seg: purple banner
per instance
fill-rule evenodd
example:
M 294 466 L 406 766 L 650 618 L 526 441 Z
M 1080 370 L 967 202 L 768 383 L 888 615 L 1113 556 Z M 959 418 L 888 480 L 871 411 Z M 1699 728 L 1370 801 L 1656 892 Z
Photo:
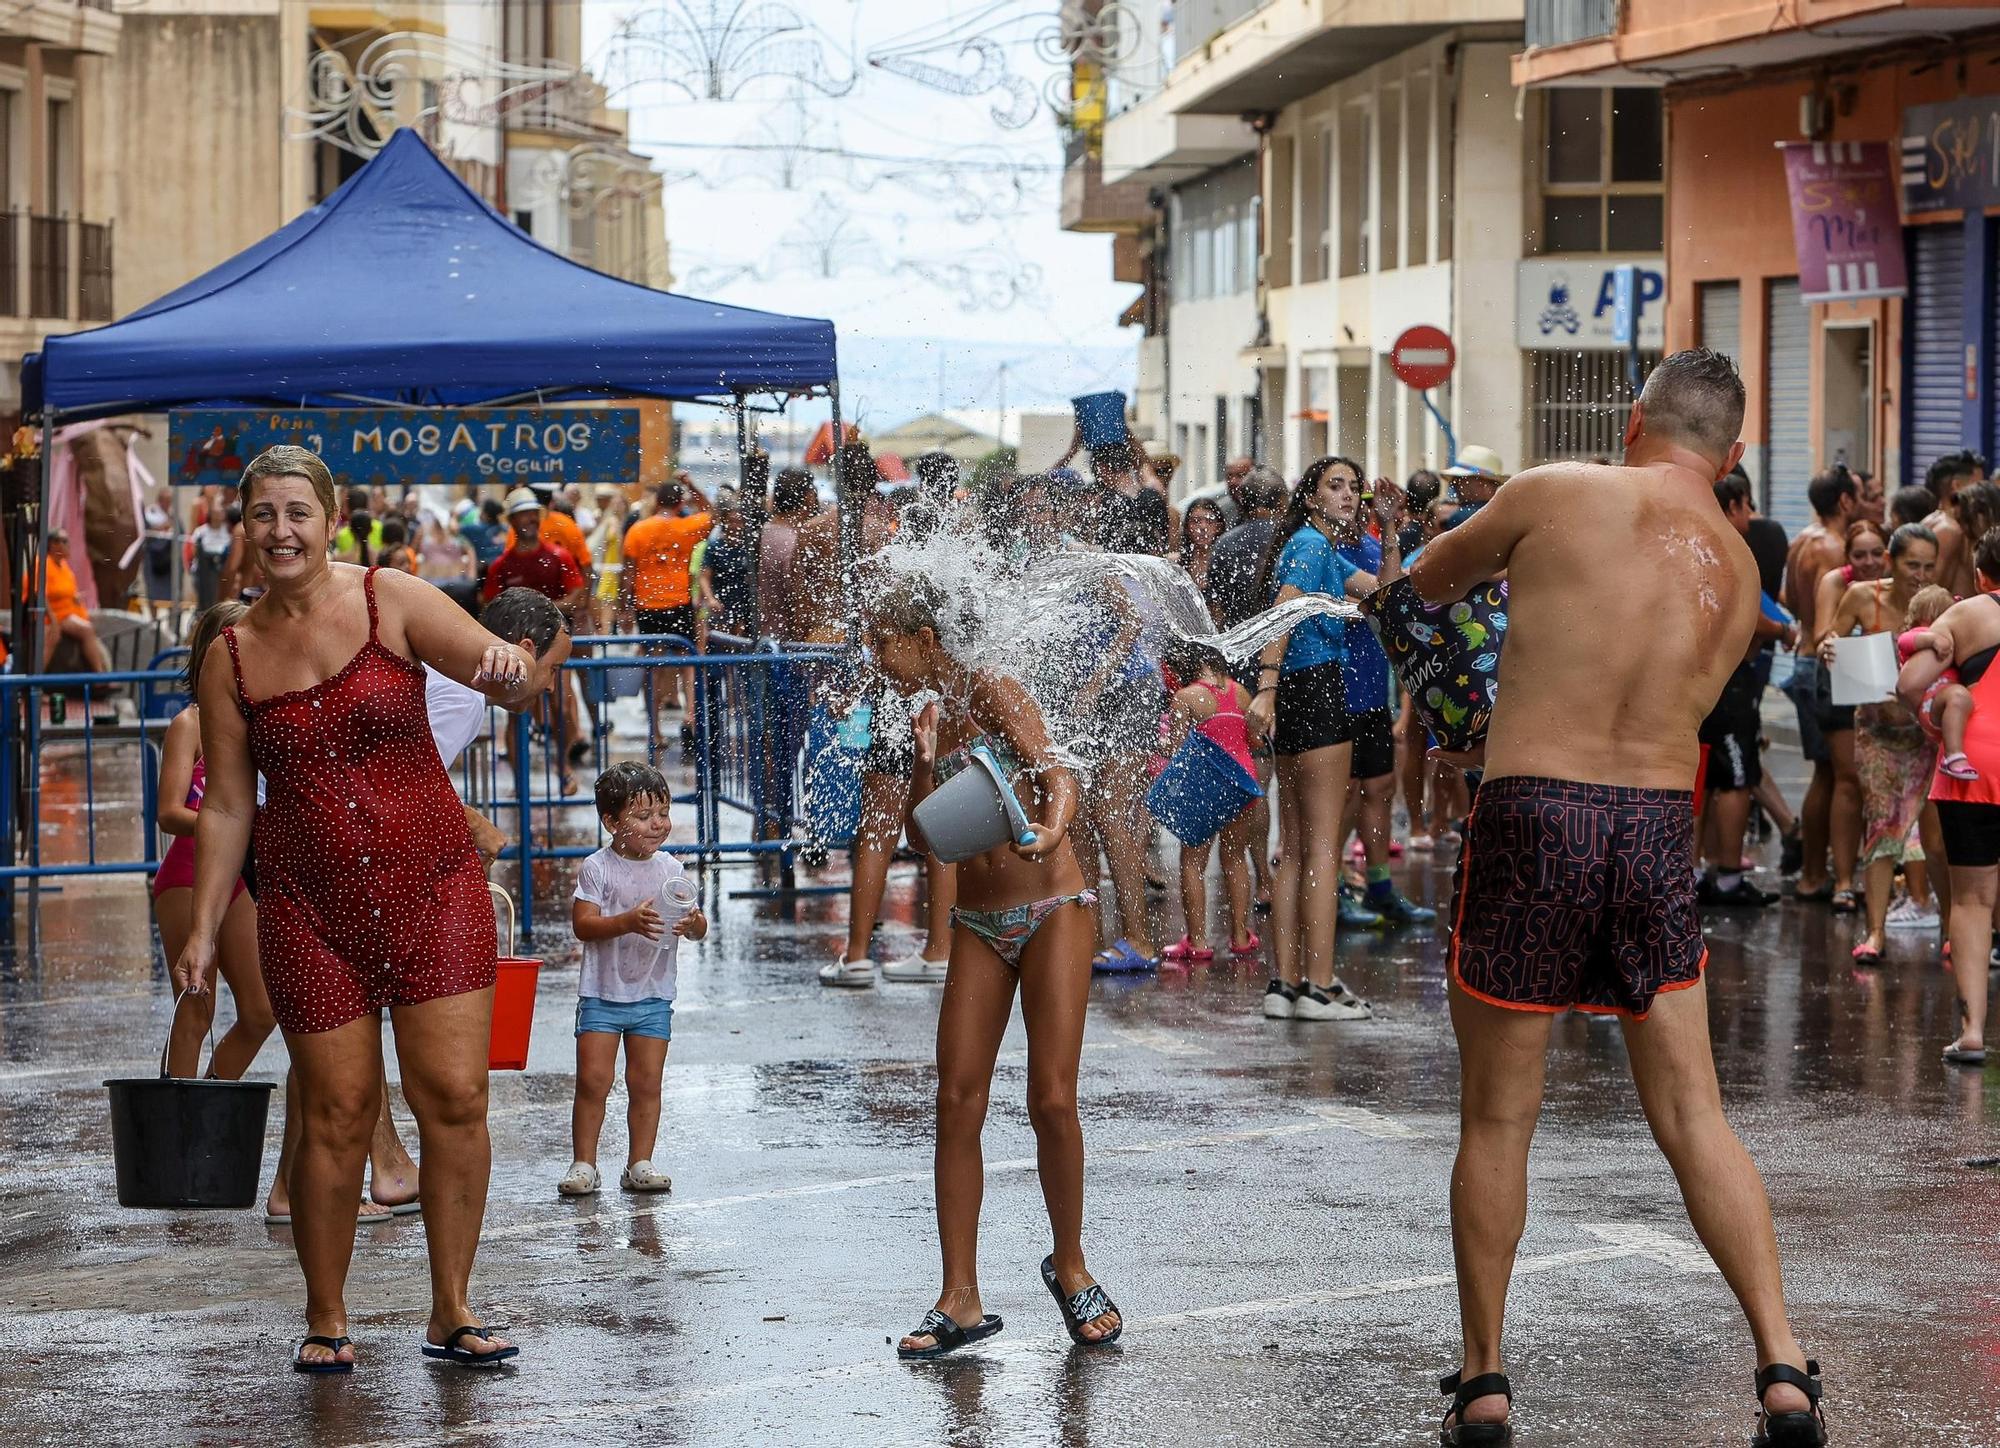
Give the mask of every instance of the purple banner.
M 1889 144 L 1880 142 L 1786 143 L 1784 150 L 1802 298 L 1807 303 L 1906 294 L 1907 287 L 1896 177 Z

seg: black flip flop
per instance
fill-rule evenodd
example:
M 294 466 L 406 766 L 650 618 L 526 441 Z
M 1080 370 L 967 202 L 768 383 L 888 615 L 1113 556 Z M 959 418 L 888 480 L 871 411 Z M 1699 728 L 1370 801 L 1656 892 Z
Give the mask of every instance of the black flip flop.
M 1514 1441 L 1510 1423 L 1465 1422 L 1464 1412 L 1467 1405 L 1478 1398 L 1502 1394 L 1512 1403 L 1511 1386 L 1506 1376 L 1498 1373 L 1483 1374 L 1464 1382 L 1461 1374 L 1455 1373 L 1439 1381 L 1440 1391 L 1453 1400 L 1445 1415 L 1446 1421 L 1456 1417 L 1458 1421 L 1441 1423 L 1440 1442 L 1443 1448 L 1510 1448 Z
M 1801 890 L 1794 886 L 1793 899 L 1803 903 L 1829 903 L 1833 897 L 1833 889 L 1830 879 L 1814 890 Z
M 1830 908 L 1834 914 L 1856 914 L 1862 906 L 1858 893 L 1852 889 L 1844 890 L 1835 890 L 1829 898 Z
M 1061 1287 L 1051 1257 L 1046 1257 L 1040 1267 L 1042 1280 L 1058 1304 L 1069 1336 L 1080 1347 L 1107 1347 L 1121 1336 L 1124 1324 L 1122 1313 L 1100 1284 L 1093 1283 L 1074 1294 L 1066 1294 Z M 1082 1334 L 1082 1325 L 1110 1313 L 1119 1313 L 1119 1324 L 1108 1335 L 1094 1339 Z
M 931 1336 L 934 1344 L 929 1348 L 911 1349 L 898 1346 L 897 1355 L 903 1361 L 916 1361 L 936 1359 L 971 1343 L 978 1342 L 999 1332 L 1004 1324 L 999 1316 L 987 1314 L 971 1328 L 964 1328 L 948 1315 L 935 1308 L 926 1313 L 920 1324 L 907 1335 L 912 1337 Z
M 422 1345 L 423 1355 L 429 1358 L 446 1361 L 459 1366 L 480 1368 L 493 1367 L 518 1355 L 518 1346 L 509 1346 L 486 1353 L 479 1353 L 456 1345 L 467 1335 L 488 1341 L 493 1335 L 489 1329 L 476 1325 L 463 1325 L 454 1330 L 442 1345 L 433 1344 L 426 1340 Z
M 319 1375 L 349 1374 L 353 1371 L 354 1363 L 336 1358 L 321 1362 L 308 1362 L 301 1357 L 303 1347 L 307 1345 L 326 1347 L 337 1354 L 340 1349 L 351 1345 L 351 1340 L 346 1336 L 334 1337 L 319 1335 L 308 1335 L 301 1341 L 300 1350 L 295 1354 L 292 1366 L 295 1372 Z

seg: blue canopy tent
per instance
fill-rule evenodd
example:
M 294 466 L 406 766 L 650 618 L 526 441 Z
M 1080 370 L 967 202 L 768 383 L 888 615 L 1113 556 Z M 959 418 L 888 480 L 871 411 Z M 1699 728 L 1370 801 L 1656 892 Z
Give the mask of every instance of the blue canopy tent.
M 182 406 L 483 405 L 626 396 L 726 403 L 754 393 L 799 394 L 836 389 L 835 331 L 831 321 L 778 315 L 655 291 L 593 271 L 543 247 L 484 203 L 411 130 L 403 130 L 332 196 L 262 241 L 124 319 L 98 329 L 50 339 L 22 364 L 24 413 L 66 421 Z
M 741 417 L 751 395 L 827 395 L 840 423 L 835 330 L 831 321 L 785 316 L 660 292 L 598 273 L 541 246 L 473 193 L 412 130 L 401 130 L 331 197 L 251 247 L 117 323 L 49 340 L 22 365 L 23 414 L 41 419 L 44 445 L 41 521 L 24 576 L 38 577 L 46 540 L 46 504 L 53 432 L 57 424 L 173 407 L 492 406 L 628 396 L 737 405 Z M 38 586 L 28 658 L 38 661 L 42 603 Z

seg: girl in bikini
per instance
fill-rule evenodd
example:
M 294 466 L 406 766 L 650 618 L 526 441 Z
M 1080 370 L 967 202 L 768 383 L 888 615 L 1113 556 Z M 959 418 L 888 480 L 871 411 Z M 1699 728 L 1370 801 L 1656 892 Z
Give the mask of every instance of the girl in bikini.
M 1177 677 L 1193 679 L 1172 697 L 1169 758 L 1197 731 L 1225 749 L 1254 781 L 1256 774 L 1245 717 L 1250 694 L 1229 676 L 1224 658 L 1211 648 L 1189 644 L 1172 661 Z M 1250 878 L 1246 859 L 1255 846 L 1252 825 L 1257 813 L 1254 802 L 1220 831 L 1223 882 L 1229 922 L 1229 957 L 1238 961 L 1256 957 L 1261 943 L 1250 927 Z M 1178 943 L 1167 948 L 1163 957 L 1176 964 L 1207 964 L 1216 954 L 1208 942 L 1205 876 L 1215 839 L 1197 845 L 1181 844 L 1179 859 L 1185 933 Z
M 903 578 L 889 585 L 870 607 L 867 638 L 879 671 L 904 695 L 933 692 L 942 698 L 935 723 L 918 727 L 912 806 L 967 760 L 969 745 L 980 740 L 997 756 L 1034 825 L 1030 841 L 995 848 L 959 864 L 950 958 L 939 1015 L 935 1184 L 944 1284 L 935 1306 L 898 1345 L 902 1359 L 932 1359 L 1000 1331 L 1001 1319 L 984 1313 L 977 1276 L 977 1234 L 984 1182 L 980 1139 L 997 1052 L 1018 988 L 1028 1037 L 1028 1112 L 1037 1139 L 1039 1173 L 1055 1246 L 1040 1268 L 1073 1342 L 1089 1347 L 1111 1343 L 1123 1330 L 1120 1312 L 1086 1267 L 1082 1246 L 1084 1155 L 1077 1106 L 1078 1069 L 1090 980 L 1094 904 L 1067 838 L 1080 795 L 1074 774 L 1058 763 L 1038 706 L 1016 681 L 962 665 L 939 637 L 940 591 L 923 578 Z

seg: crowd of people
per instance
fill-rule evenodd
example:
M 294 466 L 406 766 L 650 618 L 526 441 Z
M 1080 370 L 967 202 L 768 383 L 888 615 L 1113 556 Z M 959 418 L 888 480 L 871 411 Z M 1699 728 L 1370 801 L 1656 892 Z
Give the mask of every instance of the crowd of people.
M 897 1351 L 934 1358 L 1002 1330 L 978 1294 L 980 1143 L 997 1047 L 1018 991 L 1029 1035 L 1027 1096 L 1053 1244 L 1041 1273 L 1071 1338 L 1086 1347 L 1118 1340 L 1126 1319 L 1086 1264 L 1077 1076 L 1090 976 L 1269 962 L 1259 1010 L 1273 1021 L 1367 1021 L 1373 1008 L 1340 978 L 1340 932 L 1434 925 L 1390 873 L 1397 854 L 1461 851 L 1448 966 L 1467 1100 L 1452 1199 L 1467 1353 L 1447 1387 L 1447 1443 L 1504 1423 L 1512 1388 L 1500 1370 L 1500 1319 L 1520 1224 L 1550 1016 L 1570 1008 L 1621 1016 L 1654 1130 L 1756 1338 L 1762 1443 L 1820 1443 L 1818 1374 L 1790 1336 L 1762 1184 L 1722 1117 L 1706 1046 L 1701 910 L 1773 906 L 1746 842 L 1773 830 L 1794 904 L 1856 915 L 1855 965 L 1878 967 L 1895 932 L 1937 932 L 1962 1003 L 1949 1063 L 1980 1065 L 2000 874 L 2000 710 L 1981 710 L 2000 636 L 2000 490 L 1969 453 L 1938 460 L 1924 486 L 1888 496 L 1843 466 L 1812 480 L 1813 523 L 1794 537 L 1758 512 L 1740 461 L 1741 385 L 1724 359 L 1692 352 L 1662 362 L 1631 417 L 1624 464 L 1555 464 L 1515 476 L 1485 447 L 1397 482 L 1330 455 L 1291 481 L 1245 458 L 1181 507 L 1170 501 L 1178 461 L 1127 442 L 1039 472 L 1000 467 L 971 480 L 943 453 L 917 458 L 907 483 L 852 440 L 838 454 L 843 507 L 802 467 L 769 476 L 767 508 L 675 478 L 643 500 L 519 489 L 443 516 L 334 484 L 311 453 L 278 448 L 254 461 L 235 500 L 214 499 L 189 543 L 210 592 L 190 634 L 193 704 L 166 733 L 160 824 L 175 840 L 154 886 L 159 925 L 182 987 L 168 1064 L 193 1072 L 219 973 L 238 1003 L 209 1071 L 238 1076 L 276 1027 L 292 1056 L 285 1148 L 267 1214 L 293 1226 L 308 1293 L 300 1371 L 352 1371 L 343 1288 L 356 1221 L 422 1205 L 432 1252 L 431 1356 L 487 1367 L 518 1351 L 472 1311 L 468 1285 L 488 1176 L 483 1060 L 496 946 L 484 873 L 501 833 L 455 797 L 446 770 L 495 707 L 542 712 L 572 793 L 587 707 L 562 670 L 573 633 L 621 628 L 681 657 L 725 636 L 862 651 L 840 667 L 759 669 L 754 814 L 770 839 L 797 829 L 793 779 L 816 713 L 857 760 L 848 936 L 821 983 L 940 982 L 936 1180 L 943 1286 Z M 666 725 L 649 709 L 648 761 L 612 765 L 592 791 L 607 844 L 579 871 L 570 922 L 582 952 L 570 1196 L 601 1190 L 597 1148 L 622 1042 L 629 1099 L 623 1190 L 667 1191 L 655 1154 L 679 947 L 709 928 L 671 857 Z M 1510 584 L 1506 686 L 1480 749 L 1442 758 L 1373 630 L 1334 609 L 1304 616 L 1251 653 L 1219 653 L 1213 637 L 1302 598 L 1366 599 L 1395 586 L 1442 605 L 1497 577 Z M 1079 572 L 1056 625 L 1065 646 L 996 668 L 948 579 L 890 563 L 899 545 L 927 540 L 996 558 L 1021 581 L 1088 557 L 1157 559 L 1201 601 L 1203 628 L 1162 632 L 1127 574 Z M 929 848 L 916 809 L 978 756 L 998 771 L 1031 823 L 1017 838 L 948 864 Z M 1190 749 L 1222 759 L 1243 793 L 1217 827 L 1163 848 L 1148 785 Z M 903 958 L 875 958 L 888 870 L 904 839 L 925 857 L 925 931 Z M 1764 698 L 1775 679 L 1791 698 L 1812 781 L 1794 810 L 1765 768 Z M 422 1146 L 416 1167 L 389 1118 L 380 1017 L 389 1013 Z M 1894 689 L 1845 703 L 1849 654 L 1880 635 L 1901 670 Z M 691 743 L 702 728 L 689 669 L 662 662 L 660 694 Z M 1643 662 L 1614 643 L 1643 627 L 1652 640 Z

